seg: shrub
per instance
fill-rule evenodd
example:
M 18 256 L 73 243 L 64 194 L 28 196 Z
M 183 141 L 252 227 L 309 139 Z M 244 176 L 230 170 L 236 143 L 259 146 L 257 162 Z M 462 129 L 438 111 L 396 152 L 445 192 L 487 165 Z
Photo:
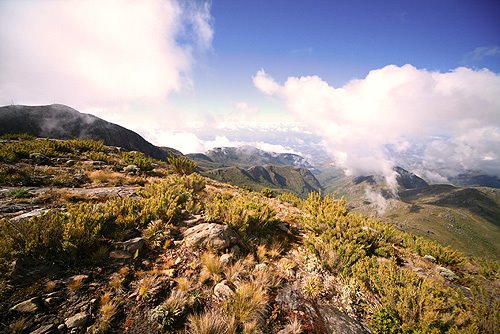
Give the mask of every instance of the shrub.
M 187 175 L 191 174 L 195 171 L 196 167 L 196 163 L 193 161 L 182 156 L 170 155 L 167 159 L 168 163 L 172 166 L 175 172 L 181 175 Z
M 136 165 L 141 171 L 145 171 L 145 172 L 153 170 L 154 167 L 153 167 L 156 162 L 156 160 L 152 158 L 145 156 L 142 152 L 132 151 L 130 152 L 126 152 L 122 154 L 122 158 L 125 165 Z
M 282 200 L 280 201 L 288 203 L 295 207 L 300 207 L 302 203 L 302 199 L 297 196 L 293 194 L 288 192 L 285 192 L 277 196 L 277 199 Z
M 261 190 L 261 193 L 264 197 L 271 198 L 275 197 L 275 194 L 273 190 L 269 188 L 265 188 Z
M 205 201 L 205 213 L 207 221 L 217 221 L 225 223 L 234 229 L 244 234 L 248 233 L 253 234 L 260 234 L 273 224 L 275 215 L 274 211 L 260 198 L 256 195 L 248 194 L 245 196 L 232 197 L 224 194 L 216 194 L 213 198 Z

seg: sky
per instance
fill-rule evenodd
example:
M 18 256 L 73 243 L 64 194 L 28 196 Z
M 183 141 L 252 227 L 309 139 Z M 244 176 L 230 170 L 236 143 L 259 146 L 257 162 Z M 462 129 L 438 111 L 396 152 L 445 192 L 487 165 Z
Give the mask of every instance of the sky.
M 0 0 L 0 105 L 18 104 L 33 105 L 61 103 L 132 129 L 156 145 L 173 147 L 185 153 L 205 151 L 213 147 L 251 145 L 270 151 L 298 153 L 316 163 L 333 162 L 352 175 L 379 173 L 391 178 L 393 165 L 409 168 L 430 180 L 439 181 L 465 171 L 475 171 L 500 176 L 500 5 L 498 1 L 426 0 L 417 1 L 253 0 L 146 0 Z

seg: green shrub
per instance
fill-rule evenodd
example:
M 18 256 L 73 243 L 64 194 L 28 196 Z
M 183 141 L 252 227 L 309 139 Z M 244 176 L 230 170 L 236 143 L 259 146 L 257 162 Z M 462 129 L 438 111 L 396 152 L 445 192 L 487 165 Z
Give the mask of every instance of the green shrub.
M 6 195 L 8 196 L 6 197 L 19 198 L 29 198 L 34 196 L 28 191 L 29 190 L 22 188 L 18 188 L 20 189 L 13 189 L 8 191 Z
M 152 158 L 145 156 L 142 152 L 132 151 L 130 152 L 126 152 L 122 154 L 122 158 L 124 162 L 125 165 L 136 165 L 142 171 L 149 171 L 153 170 L 156 160 Z
M 269 188 L 265 188 L 261 190 L 261 193 L 264 197 L 271 198 L 275 197 L 275 194 L 273 190 Z
M 258 234 L 264 231 L 273 224 L 275 215 L 274 211 L 258 196 L 250 194 L 243 196 L 233 197 L 222 194 L 217 194 L 205 203 L 205 214 L 207 221 L 213 221 L 222 222 L 228 225 L 234 229 L 244 234 L 249 233 Z
M 285 192 L 277 196 L 277 199 L 282 200 L 280 201 L 288 203 L 295 207 L 299 208 L 302 204 L 302 199 L 297 196 L 293 194 L 288 192 Z
M 176 173 L 183 175 L 188 175 L 192 173 L 196 170 L 196 163 L 193 161 L 182 156 L 180 156 L 170 155 L 167 159 L 169 164 L 171 165 Z
M 393 310 L 388 309 L 384 308 L 379 308 L 370 318 L 370 322 L 371 328 L 375 334 L 398 334 L 402 332 L 399 320 L 397 316 Z

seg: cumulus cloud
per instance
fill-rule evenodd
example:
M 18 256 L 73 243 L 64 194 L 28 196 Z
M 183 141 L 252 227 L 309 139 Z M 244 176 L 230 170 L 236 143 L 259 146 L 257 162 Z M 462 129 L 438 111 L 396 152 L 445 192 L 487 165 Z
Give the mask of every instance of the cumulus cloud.
M 446 73 L 418 69 L 410 65 L 398 66 L 391 65 L 369 72 L 365 78 L 354 80 L 336 89 L 318 76 L 289 77 L 284 84 L 279 84 L 263 70 L 258 71 L 253 79 L 255 86 L 264 93 L 282 100 L 288 111 L 300 121 L 308 125 L 313 132 L 323 138 L 326 148 L 335 161 L 351 175 L 381 174 L 386 176 L 389 181 L 394 180 L 393 166 L 402 164 L 443 176 L 447 176 L 466 170 L 478 170 L 495 175 L 500 175 L 500 90 L 500 75 L 487 70 L 474 70 L 462 67 Z
M 194 62 L 196 52 L 209 49 L 213 38 L 209 4 L 189 1 L 165 0 L 136 1 L 124 0 L 51 1 L 47 0 L 25 1 L 4 0 L 0 4 L 0 104 L 33 104 L 64 103 L 83 111 L 135 115 L 134 122 L 144 118 L 146 110 L 153 112 L 156 117 L 163 116 L 168 109 L 166 98 L 170 93 L 183 89 L 190 81 L 189 74 Z

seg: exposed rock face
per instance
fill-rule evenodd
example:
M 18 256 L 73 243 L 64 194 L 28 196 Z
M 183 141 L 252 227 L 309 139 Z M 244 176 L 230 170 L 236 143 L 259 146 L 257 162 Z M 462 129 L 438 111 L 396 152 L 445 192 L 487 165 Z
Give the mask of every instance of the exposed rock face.
M 237 243 L 237 235 L 233 230 L 226 225 L 222 225 L 213 223 L 203 223 L 187 229 L 183 235 L 185 244 L 189 247 L 194 247 L 211 248 L 216 251 L 222 251 L 228 248 L 233 244 Z
M 322 304 L 318 304 L 314 301 L 303 298 L 298 290 L 290 285 L 286 285 L 278 291 L 276 298 L 276 302 L 284 308 L 300 312 L 305 315 L 307 320 L 309 321 L 314 333 L 335 334 L 368 334 L 371 332 L 358 321 L 346 314 L 339 311 L 334 305 Z

